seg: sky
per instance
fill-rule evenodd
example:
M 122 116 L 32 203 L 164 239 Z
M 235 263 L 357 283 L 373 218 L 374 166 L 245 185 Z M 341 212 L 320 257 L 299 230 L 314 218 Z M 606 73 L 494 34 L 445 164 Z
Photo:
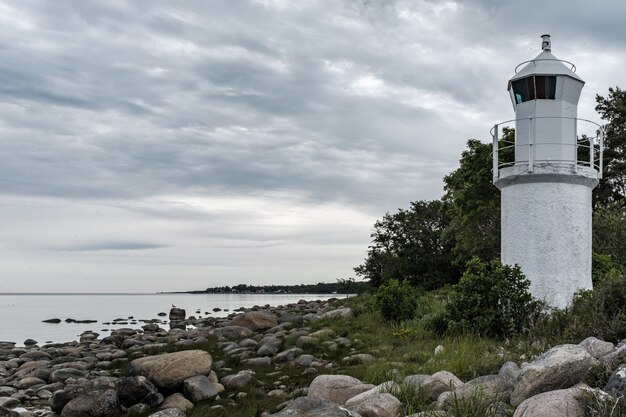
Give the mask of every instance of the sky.
M 409 207 L 410 201 L 439 199 L 443 192 L 443 176 L 455 169 L 468 138 L 490 141 L 489 129 L 496 123 L 514 118 L 506 84 L 517 65 L 541 53 L 541 34 L 551 34 L 553 55 L 574 63 L 585 82 L 578 116 L 601 122 L 594 110 L 596 94 L 606 95 L 610 86 L 626 87 L 626 2 L 617 0 L 577 1 L 441 0 L 216 0 L 190 1 L 0 0 L 0 292 L 147 292 L 197 290 L 215 286 L 317 283 L 355 276 L 352 269 L 364 260 L 374 222 L 386 213 Z

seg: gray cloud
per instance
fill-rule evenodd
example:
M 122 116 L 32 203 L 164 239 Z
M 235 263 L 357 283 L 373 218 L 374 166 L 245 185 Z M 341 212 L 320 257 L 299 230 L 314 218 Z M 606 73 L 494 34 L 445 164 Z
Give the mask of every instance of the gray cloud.
M 11 236 L 0 247 L 17 262 L 8 268 L 16 275 L 35 281 L 42 270 L 19 267 L 31 263 L 65 278 L 70 263 L 85 265 L 81 273 L 97 276 L 94 265 L 111 275 L 138 277 L 134 288 L 141 290 L 141 275 L 155 274 L 166 280 L 166 271 L 154 272 L 151 263 L 174 265 L 190 277 L 183 286 L 192 288 L 208 275 L 230 280 L 249 277 L 251 270 L 259 282 L 279 280 L 327 280 L 349 275 L 367 248 L 369 229 L 376 218 L 413 200 L 438 198 L 442 192 L 442 177 L 454 168 L 468 138 L 487 140 L 492 123 L 513 117 L 505 85 L 517 64 L 539 53 L 539 34 L 551 32 L 555 55 L 575 62 L 587 84 L 580 105 L 580 115 L 594 119 L 594 93 L 604 93 L 609 85 L 623 85 L 625 27 L 620 20 L 626 6 L 616 0 L 604 2 L 422 1 L 344 0 L 336 2 L 266 0 L 151 2 L 65 0 L 45 3 L 23 0 L 0 3 L 0 198 L 3 229 Z M 35 252 L 40 247 L 81 249 L 49 254 Z M 79 235 L 70 234 L 73 219 L 78 219 Z

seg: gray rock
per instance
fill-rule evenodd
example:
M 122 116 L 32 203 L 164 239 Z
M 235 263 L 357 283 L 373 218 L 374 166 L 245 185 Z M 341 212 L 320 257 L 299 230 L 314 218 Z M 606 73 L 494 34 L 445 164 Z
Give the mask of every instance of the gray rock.
M 65 389 L 54 392 L 52 396 L 49 401 L 50 407 L 53 412 L 60 414 L 63 409 L 68 402 L 77 397 L 85 392 L 84 388 L 76 386 L 67 386 Z
M 172 389 L 181 385 L 185 379 L 199 375 L 207 375 L 211 373 L 212 358 L 209 353 L 201 350 L 189 350 L 152 356 L 136 359 L 130 363 L 129 372 L 130 375 L 141 375 L 145 376 L 158 387 Z
M 144 376 L 123 377 L 116 381 L 115 387 L 117 395 L 121 404 L 126 407 L 130 407 L 134 405 L 142 403 L 147 405 L 150 407 L 155 407 L 163 402 L 163 397 L 158 391 L 156 387 Z
M 557 416 L 578 417 L 584 416 L 584 407 L 577 401 L 577 397 L 582 393 L 584 388 L 576 387 L 572 388 L 556 390 L 542 393 L 531 397 L 523 401 L 516 409 L 513 417 L 553 417 Z
M 461 387 L 464 384 L 461 380 L 451 373 L 446 371 L 439 371 L 428 378 L 421 384 L 420 389 L 422 393 L 433 401 L 437 400 L 440 394 L 447 391 Z
M 615 347 L 612 343 L 600 340 L 594 337 L 588 337 L 578 345 L 582 347 L 593 357 L 597 359 L 610 353 L 614 351 Z
M 298 366 L 302 366 L 306 367 L 311 366 L 311 365 L 315 359 L 313 355 L 307 354 L 306 354 L 298 356 L 293 363 Z
M 543 392 L 573 386 L 582 380 L 591 366 L 598 363 L 583 347 L 576 345 L 561 345 L 551 349 L 521 369 L 516 385 L 511 397 L 511 405 L 516 406 L 526 399 Z
M 65 382 L 67 379 L 72 378 L 78 379 L 79 378 L 84 378 L 88 376 L 88 372 L 80 369 L 72 368 L 62 368 L 52 372 L 50 378 L 52 382 Z
M 270 329 L 278 324 L 278 320 L 276 316 L 268 311 L 251 311 L 239 315 L 233 318 L 230 323 L 232 325 L 245 327 L 254 331 Z
M 349 411 L 326 399 L 305 397 L 299 397 L 294 400 L 286 407 L 278 413 L 268 415 L 268 417 L 337 417 L 361 417 L 358 413 Z
M 623 397 L 626 392 L 626 364 L 622 364 L 613 372 L 603 390 L 604 391 L 616 398 Z
M 333 338 L 337 335 L 336 334 L 332 329 L 323 329 L 316 331 L 309 334 L 310 337 L 319 338 Z
M 27 377 L 21 379 L 14 384 L 14 387 L 19 390 L 21 390 L 33 387 L 39 385 L 45 385 L 46 383 L 47 382 L 39 378 L 33 377 Z
M 241 362 L 248 366 L 263 366 L 270 365 L 272 362 L 271 358 L 267 356 L 264 357 L 245 359 Z
M 257 356 L 273 356 L 277 353 L 279 349 L 279 345 L 274 344 L 270 343 L 267 343 L 260 347 L 257 352 Z
M 159 408 L 164 409 L 178 409 L 182 411 L 186 411 L 192 409 L 194 406 L 192 402 L 187 399 L 180 393 L 175 393 L 165 398 L 165 399 Z
M 248 328 L 240 326 L 234 326 L 232 325 L 219 328 L 212 329 L 209 333 L 218 337 L 223 337 L 232 340 L 244 338 L 252 336 L 254 333 L 254 331 Z
M 258 346 L 258 342 L 253 339 L 247 338 L 243 340 L 237 344 L 241 347 L 246 348 L 255 348 Z
M 252 373 L 245 371 L 240 371 L 239 373 L 235 374 L 228 375 L 222 378 L 220 382 L 225 388 L 234 390 L 238 390 L 252 383 L 254 379 Z
M 0 397 L 9 397 L 17 392 L 17 391 L 15 388 L 7 386 L 0 386 Z
M 498 375 L 514 383 L 517 379 L 519 375 L 520 371 L 519 366 L 514 362 L 509 361 L 504 363 L 500 369 Z
M 326 312 L 320 315 L 321 318 L 346 318 L 353 317 L 353 314 L 351 308 L 345 307 Z
M 374 385 L 368 384 L 364 384 L 356 378 L 344 375 L 320 375 L 313 380 L 309 387 L 308 393 L 308 397 L 326 399 L 340 405 L 345 405 L 346 401 L 356 395 L 374 388 Z
M 149 417 L 186 417 L 186 415 L 181 409 L 177 408 L 168 408 L 156 412 L 150 415 Z
M 220 393 L 224 391 L 224 388 L 221 384 L 210 381 L 208 377 L 203 375 L 187 378 L 183 384 L 183 390 L 186 398 L 195 403 L 205 400 L 211 400 L 216 398 Z
M 345 357 L 342 359 L 342 363 L 350 365 L 363 364 L 367 364 L 375 361 L 375 357 L 373 355 L 369 354 L 356 354 L 349 356 Z
M 186 316 L 186 312 L 185 309 L 183 309 L 174 307 L 170 309 L 169 315 L 169 319 L 170 321 L 174 321 L 185 320 Z
M 21 417 L 20 413 L 17 412 L 4 407 L 0 407 L 0 417 Z
M 378 394 L 387 392 L 388 393 L 399 392 L 401 388 L 399 384 L 393 381 L 387 381 L 381 384 L 380 384 L 369 390 L 356 395 L 351 398 L 347 400 L 345 405 L 348 407 L 355 406 L 372 398 L 377 398 Z
M 378 393 L 361 402 L 356 405 L 349 407 L 349 411 L 357 413 L 364 417 L 397 417 L 402 412 L 402 404 L 396 397 L 388 393 Z
M 11 408 L 18 406 L 21 403 L 18 399 L 10 397 L 0 397 L 0 407 Z
M 462 402 L 468 401 L 474 396 L 478 397 L 486 401 L 493 403 L 497 401 L 502 401 L 508 403 L 514 386 L 511 381 L 498 375 L 487 375 L 471 380 L 457 388 L 452 395 Z
M 294 360 L 296 356 L 302 353 L 302 349 L 298 348 L 292 348 L 290 349 L 289 349 L 279 353 L 273 358 L 273 362 L 278 363 L 284 363 L 289 362 Z
M 84 394 L 82 394 L 68 402 L 63 409 L 61 413 L 61 417 L 102 417 L 115 416 L 121 414 L 121 407 L 116 392 L 112 390 L 101 391 L 94 391 Z
M 136 415 L 145 414 L 150 410 L 150 408 L 147 404 L 139 403 L 127 408 L 127 415 L 130 416 Z

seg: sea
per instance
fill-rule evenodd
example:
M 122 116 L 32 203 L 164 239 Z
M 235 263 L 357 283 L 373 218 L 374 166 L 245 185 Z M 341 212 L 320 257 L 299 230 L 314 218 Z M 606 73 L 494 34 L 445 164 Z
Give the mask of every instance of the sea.
M 225 317 L 241 307 L 248 308 L 255 306 L 276 306 L 294 303 L 300 300 L 323 300 L 335 297 L 340 298 L 346 295 L 326 294 L 194 294 L 184 293 L 134 294 L 14 294 L 0 294 L 1 317 L 0 322 L 0 341 L 16 342 L 16 346 L 23 346 L 26 339 L 33 339 L 40 345 L 48 343 L 61 343 L 77 340 L 84 331 L 93 331 L 104 337 L 117 328 L 128 327 L 139 328 L 143 323 L 138 320 L 160 319 L 168 321 L 168 317 L 159 317 L 159 313 L 168 313 L 172 306 L 185 309 L 188 317 Z M 67 318 L 78 320 L 96 320 L 96 323 L 66 323 Z M 59 318 L 61 323 L 44 323 L 43 320 Z M 124 319 L 127 324 L 114 324 L 115 319 Z M 132 320 L 136 320 L 138 324 L 130 324 Z

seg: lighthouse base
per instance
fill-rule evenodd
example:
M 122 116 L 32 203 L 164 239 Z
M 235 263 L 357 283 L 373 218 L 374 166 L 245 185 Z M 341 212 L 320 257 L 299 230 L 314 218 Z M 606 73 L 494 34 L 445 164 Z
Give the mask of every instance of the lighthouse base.
M 494 183 L 501 189 L 501 258 L 503 263 L 511 265 L 518 264 L 531 283 L 530 292 L 535 298 L 545 301 L 549 306 L 563 308 L 570 304 L 575 293 L 580 289 L 592 289 L 591 268 L 592 242 L 592 189 L 599 183 L 594 170 L 581 172 L 561 171 L 553 168 L 546 171 L 540 169 L 530 173 L 511 168 L 508 175 L 502 169 L 500 178 Z

